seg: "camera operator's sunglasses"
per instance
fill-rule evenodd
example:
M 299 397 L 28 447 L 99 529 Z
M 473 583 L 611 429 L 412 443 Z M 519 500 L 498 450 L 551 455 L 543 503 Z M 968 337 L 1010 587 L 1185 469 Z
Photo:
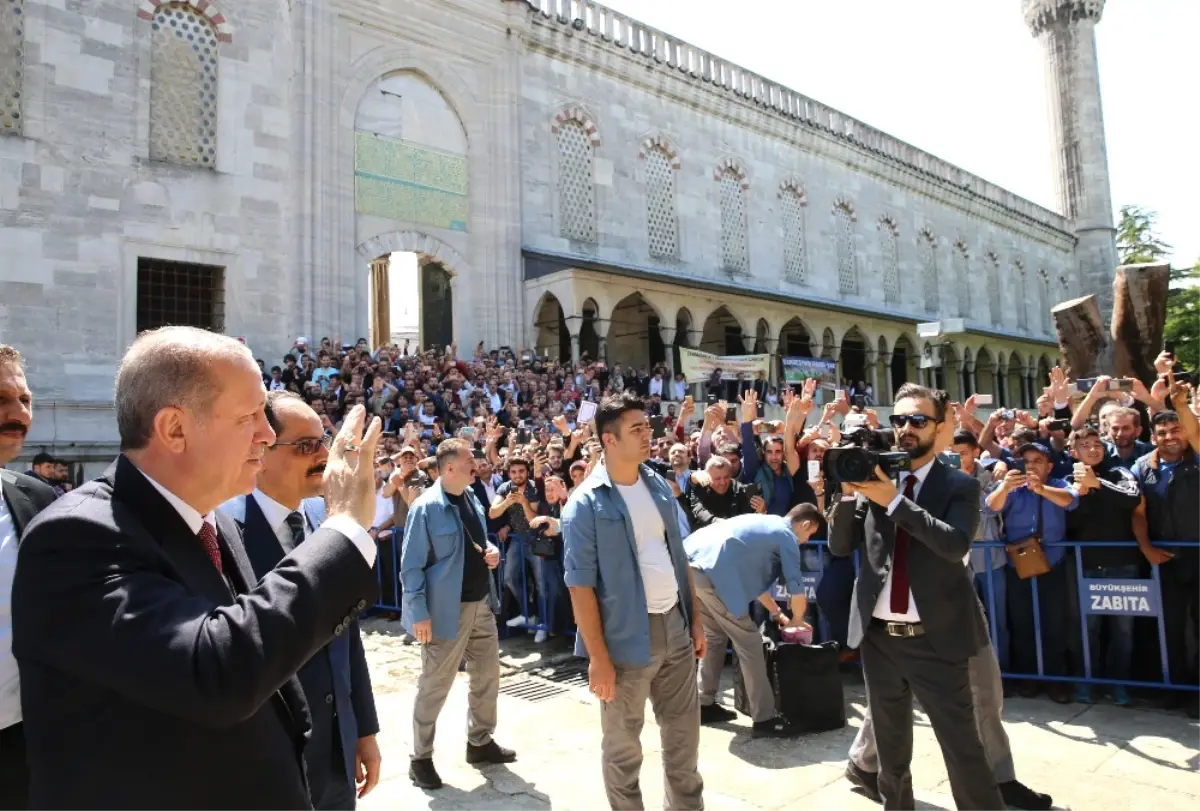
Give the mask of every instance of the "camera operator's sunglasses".
M 323 447 L 327 449 L 331 447 L 333 442 L 334 436 L 330 433 L 326 433 L 320 438 L 306 438 L 290 442 L 276 442 L 271 448 L 294 446 L 299 454 L 305 456 L 311 456 L 317 453 L 319 448 Z
M 907 423 L 919 430 L 923 429 L 927 425 L 935 421 L 931 416 L 920 414 L 902 415 L 894 414 L 889 417 L 891 425 L 896 429 L 900 429 Z

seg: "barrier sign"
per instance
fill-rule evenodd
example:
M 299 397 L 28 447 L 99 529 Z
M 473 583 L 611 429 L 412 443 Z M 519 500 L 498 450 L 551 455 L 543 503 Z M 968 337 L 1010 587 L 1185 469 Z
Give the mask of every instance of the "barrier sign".
M 1130 579 L 1085 579 L 1082 582 L 1083 597 L 1082 604 L 1083 613 L 1095 615 L 1118 615 L 1155 617 L 1160 616 L 1160 604 L 1158 588 L 1153 580 Z
M 820 572 L 803 572 L 801 579 L 805 588 L 805 596 L 810 601 L 816 601 L 816 589 L 821 577 Z M 782 583 L 776 582 L 772 589 L 772 596 L 778 600 L 787 600 L 789 596 L 786 586 Z

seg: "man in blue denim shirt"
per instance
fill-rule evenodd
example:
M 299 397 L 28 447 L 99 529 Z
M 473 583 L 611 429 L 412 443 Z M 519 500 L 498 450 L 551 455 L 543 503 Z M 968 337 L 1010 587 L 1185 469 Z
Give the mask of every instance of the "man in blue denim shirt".
M 986 497 L 984 515 L 1001 515 L 1004 523 L 1003 541 L 1012 544 L 1033 536 L 1039 537 L 1051 571 L 1037 578 L 1044 675 L 1066 676 L 1067 630 L 1067 601 L 1070 597 L 1065 546 L 1061 545 L 1066 536 L 1066 513 L 1078 506 L 1078 492 L 1064 480 L 1050 477 L 1056 453 L 1040 442 L 1027 442 L 1018 448 L 1019 464 L 1006 471 L 1000 485 Z M 1032 578 L 1023 581 L 1010 564 L 1006 577 L 1012 648 L 1009 659 L 1018 673 L 1037 675 L 1037 652 L 1035 639 Z M 1046 691 L 1057 703 L 1070 703 L 1072 694 L 1066 683 L 1056 681 Z M 1026 680 L 1018 690 L 1022 696 L 1031 697 L 1039 691 L 1035 680 Z
M 690 570 L 682 539 L 687 524 L 667 483 L 642 462 L 649 458 L 651 432 L 642 400 L 628 391 L 602 399 L 594 423 L 604 449 L 603 461 L 572 495 L 561 515 L 565 548 L 565 582 L 569 588 L 578 629 L 576 654 L 589 657 L 590 690 L 601 700 L 602 770 L 608 801 L 613 809 L 644 808 L 638 779 L 643 756 L 640 741 L 647 698 L 652 702 L 660 731 L 667 808 L 703 809 L 703 782 L 698 772 L 699 704 L 695 680 L 697 658 L 704 655 L 705 640 L 698 616 Z

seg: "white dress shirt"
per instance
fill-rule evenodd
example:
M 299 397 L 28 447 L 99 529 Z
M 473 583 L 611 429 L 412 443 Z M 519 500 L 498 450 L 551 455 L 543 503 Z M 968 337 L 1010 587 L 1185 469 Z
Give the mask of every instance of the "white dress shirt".
M 17 537 L 15 523 L 4 499 L 0 495 L 0 730 L 22 721 L 17 661 L 12 653 L 12 635 L 11 594 L 17 559 Z
M 661 397 L 663 393 L 663 386 L 664 382 L 662 378 L 657 376 L 650 379 L 648 390 L 650 396 L 657 395 Z
M 907 613 L 897 614 L 890 610 L 892 587 L 892 580 L 895 568 L 894 558 L 873 611 L 873 617 L 888 621 L 912 623 L 920 622 L 920 618 L 910 585 Z M 903 500 L 908 478 L 915 477 L 912 500 L 916 502 L 924 481 L 932 467 L 932 459 L 920 468 L 901 476 L 899 483 L 899 493 L 888 505 L 886 514 L 891 515 Z M 910 546 L 914 541 L 910 538 Z
M 349 538 L 365 559 L 369 566 L 373 566 L 376 558 L 376 546 L 366 531 L 348 516 L 340 515 L 326 519 L 320 528 L 330 528 Z M 204 516 L 142 471 L 146 478 L 176 510 L 188 525 L 192 532 L 198 535 L 202 523 L 207 522 L 217 529 L 214 512 Z

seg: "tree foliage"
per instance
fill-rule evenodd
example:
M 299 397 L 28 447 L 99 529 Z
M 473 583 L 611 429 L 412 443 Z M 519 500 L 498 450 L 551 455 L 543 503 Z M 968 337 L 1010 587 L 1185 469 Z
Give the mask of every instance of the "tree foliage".
M 1117 229 L 1116 241 L 1118 254 L 1121 264 L 1151 263 L 1160 261 L 1171 253 L 1173 247 L 1161 240 L 1155 232 L 1157 212 L 1135 205 L 1123 205 L 1120 210 L 1120 219 Z
M 1166 318 L 1164 330 L 1164 342 L 1172 344 L 1177 361 L 1188 371 L 1200 370 L 1200 259 L 1191 268 L 1171 268 L 1171 286 L 1167 299 Z

